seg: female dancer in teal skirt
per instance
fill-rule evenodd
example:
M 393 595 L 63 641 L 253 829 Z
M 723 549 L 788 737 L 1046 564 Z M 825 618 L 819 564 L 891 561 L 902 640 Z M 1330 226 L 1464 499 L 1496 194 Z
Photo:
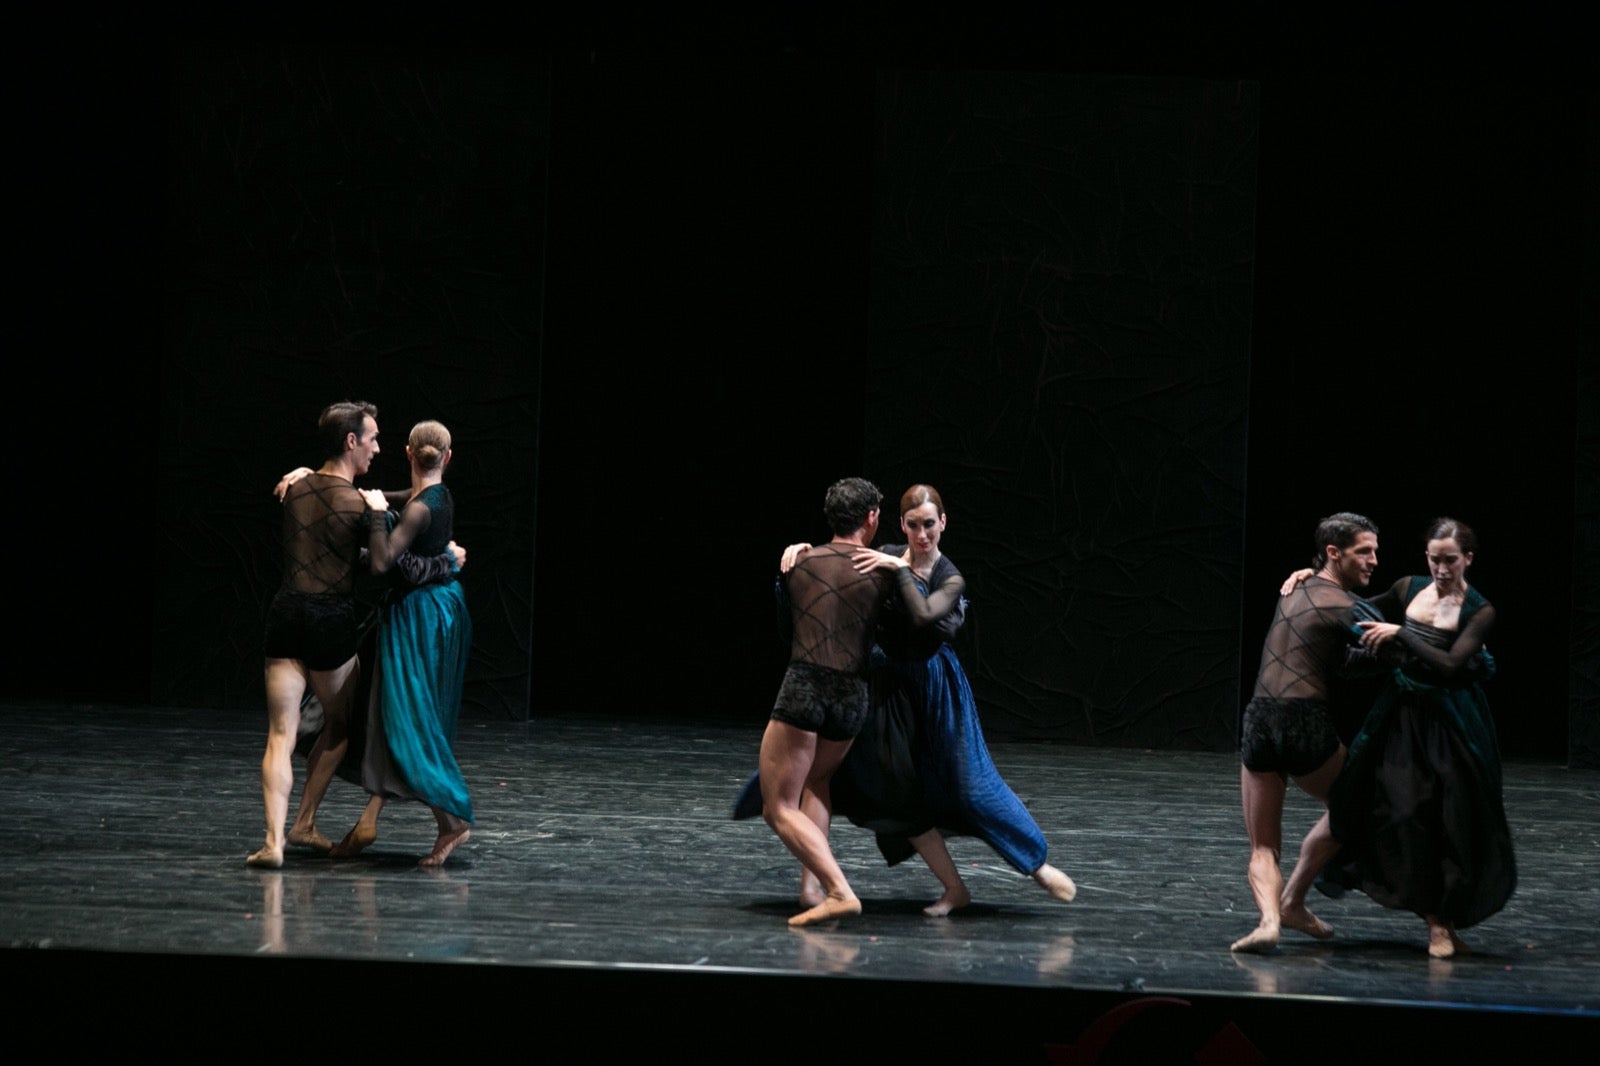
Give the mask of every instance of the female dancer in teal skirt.
M 469 837 L 473 813 L 469 791 L 452 750 L 473 629 L 459 582 L 447 580 L 392 591 L 381 625 L 366 748 L 362 763 L 362 783 L 372 795 L 355 828 L 332 850 L 335 857 L 354 855 L 376 839 L 378 815 L 389 798 L 415 799 L 427 805 L 435 816 L 438 834 L 430 853 L 421 860 L 423 866 L 438 866 Z M 411 493 L 392 529 L 376 514 L 388 511 L 388 498 L 379 490 L 362 491 L 374 515 L 368 543 L 374 573 L 386 572 L 403 552 L 426 557 L 443 551 L 453 538 L 453 499 L 442 478 L 452 454 L 449 431 L 437 421 L 424 421 L 413 427 L 406 450 L 411 464 Z

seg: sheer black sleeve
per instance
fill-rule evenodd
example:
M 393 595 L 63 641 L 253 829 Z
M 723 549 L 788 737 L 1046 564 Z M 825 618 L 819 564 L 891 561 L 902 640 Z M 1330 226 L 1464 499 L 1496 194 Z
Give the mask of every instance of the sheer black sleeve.
M 960 607 L 965 587 L 964 577 L 958 573 L 953 574 L 943 580 L 924 597 L 909 567 L 901 567 L 895 571 L 895 578 L 907 615 L 915 626 L 928 626 L 940 622 Z
M 426 504 L 417 499 L 406 507 L 392 533 L 386 529 L 386 523 L 380 520 L 372 520 L 369 536 L 370 564 L 373 574 L 384 574 L 395 565 L 395 560 L 403 554 L 416 537 L 430 526 L 432 513 Z
M 942 640 L 948 643 L 952 642 L 964 623 L 966 611 L 969 605 L 968 601 L 963 594 L 957 600 L 955 607 L 936 622 L 932 628 Z
M 450 579 L 457 572 L 454 555 L 448 552 L 428 557 L 420 557 L 406 551 L 395 560 L 394 568 L 404 583 L 414 587 L 437 583 Z
M 1391 670 L 1401 656 L 1386 649 L 1373 650 L 1357 644 L 1352 644 L 1345 649 L 1343 664 L 1338 672 L 1340 677 L 1347 680 L 1357 680 L 1374 676 Z
M 1450 677 L 1465 668 L 1477 653 L 1483 649 L 1486 636 L 1495 619 L 1495 609 L 1486 603 L 1475 612 L 1448 649 L 1437 648 L 1404 627 L 1395 636 L 1413 656 L 1444 677 Z

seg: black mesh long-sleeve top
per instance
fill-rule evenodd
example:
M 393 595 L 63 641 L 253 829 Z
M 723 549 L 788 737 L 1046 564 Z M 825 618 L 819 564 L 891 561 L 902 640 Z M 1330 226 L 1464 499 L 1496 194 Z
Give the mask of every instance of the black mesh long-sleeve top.
M 790 604 L 792 623 L 790 659 L 857 675 L 865 675 L 875 634 L 877 618 L 891 591 L 890 576 L 876 570 L 863 574 L 853 569 L 852 554 L 857 547 L 830 543 L 809 549 L 783 578 Z
M 313 472 L 290 486 L 283 503 L 284 588 L 310 594 L 351 593 L 355 590 L 354 574 L 361 547 L 365 544 L 368 520 L 365 500 L 348 480 Z
M 1352 649 L 1358 641 L 1356 597 L 1334 581 L 1314 575 L 1299 584 L 1291 593 L 1280 598 L 1264 645 L 1254 696 L 1278 699 L 1328 699 L 1328 681 L 1346 671 Z

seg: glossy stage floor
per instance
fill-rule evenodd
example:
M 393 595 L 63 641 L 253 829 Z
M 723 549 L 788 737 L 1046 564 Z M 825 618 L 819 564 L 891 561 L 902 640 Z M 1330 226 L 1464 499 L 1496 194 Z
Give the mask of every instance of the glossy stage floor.
M 1427 958 L 1423 923 L 1355 896 L 1314 902 L 1338 933 L 1326 944 L 1290 932 L 1272 956 L 1233 956 L 1227 944 L 1253 926 L 1234 756 L 994 743 L 995 762 L 1044 827 L 1054 862 L 1078 881 L 1077 901 L 1059 904 L 971 838 L 950 841 L 977 903 L 951 919 L 921 915 L 937 886 L 919 861 L 886 868 L 866 831 L 836 825 L 834 845 L 865 906 L 863 915 L 826 928 L 791 931 L 797 868 L 763 822 L 731 820 L 731 802 L 754 763 L 761 727 L 591 716 L 465 723 L 458 745 L 479 818 L 470 841 L 437 872 L 416 866 L 432 841 L 432 819 L 419 805 L 391 805 L 372 849 L 349 861 L 292 851 L 281 872 L 244 866 L 261 835 L 257 772 L 265 723 L 242 713 L 92 706 L 0 705 L 0 933 L 12 1018 L 50 1027 L 52 1045 L 198 1052 L 250 1045 L 330 1051 L 342 1041 L 442 1053 L 509 1047 L 570 1062 L 694 1057 L 701 1061 L 858 1061 L 881 1048 L 990 1062 L 1347 1062 L 1379 1045 L 1484 1061 L 1492 1050 L 1532 1062 L 1591 1061 L 1600 1016 L 1600 774 L 1545 764 L 1509 764 L 1506 802 L 1518 845 L 1521 885 L 1506 910 L 1466 935 L 1474 953 L 1449 962 Z M 337 780 L 318 822 L 335 837 L 355 819 L 365 796 Z M 1313 801 L 1291 794 L 1285 835 L 1297 839 L 1317 814 Z

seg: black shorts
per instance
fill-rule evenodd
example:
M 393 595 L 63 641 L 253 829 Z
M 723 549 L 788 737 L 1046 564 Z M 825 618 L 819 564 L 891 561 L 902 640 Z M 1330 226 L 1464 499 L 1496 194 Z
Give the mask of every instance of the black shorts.
M 1312 699 L 1277 699 L 1258 697 L 1249 702 L 1244 713 L 1240 747 L 1241 759 L 1245 767 L 1254 772 L 1273 772 L 1293 776 L 1301 776 L 1317 770 L 1335 753 L 1341 743 L 1325 702 Z
M 797 662 L 789 664 L 770 718 L 834 741 L 851 740 L 862 730 L 869 708 L 868 684 L 861 676 L 811 664 Z
M 367 612 L 348 594 L 313 594 L 280 588 L 269 608 L 264 645 L 265 657 L 298 660 L 311 670 L 326 671 L 341 666 L 356 654 L 364 631 Z

